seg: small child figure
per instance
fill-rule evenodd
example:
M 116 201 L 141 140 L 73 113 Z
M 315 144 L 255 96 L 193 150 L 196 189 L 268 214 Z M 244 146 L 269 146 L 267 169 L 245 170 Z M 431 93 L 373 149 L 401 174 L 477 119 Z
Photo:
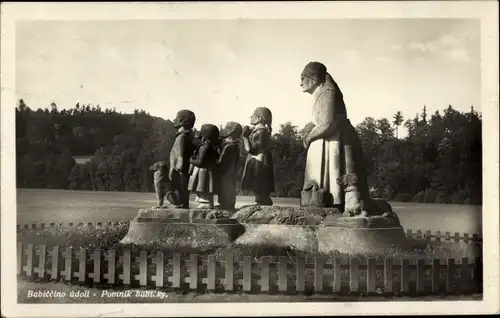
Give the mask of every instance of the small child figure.
M 238 166 L 240 154 L 240 149 L 239 144 L 243 129 L 239 123 L 235 122 L 228 122 L 220 135 L 223 138 L 220 156 L 218 162 L 219 186 L 218 196 L 219 206 L 220 209 L 231 210 L 235 208 L 236 198 L 236 183 L 238 175 Z
M 163 205 L 165 196 L 170 188 L 170 181 L 168 178 L 168 167 L 166 163 L 162 161 L 157 161 L 159 162 L 154 163 L 153 167 L 154 173 L 154 182 L 155 190 L 157 197 L 158 201 L 158 205 L 152 208 L 161 208 Z
M 175 136 L 175 140 L 170 153 L 170 161 L 169 178 L 171 182 L 172 191 L 167 194 L 167 199 L 174 207 L 181 208 L 189 208 L 189 195 L 188 188 L 190 163 L 189 161 L 195 149 L 193 143 L 194 135 L 193 130 L 196 118 L 194 113 L 189 110 L 182 110 L 178 112 L 174 122 L 174 127 L 178 129 L 178 131 Z
M 272 154 L 270 150 L 271 144 L 271 136 L 272 114 L 268 108 L 262 107 L 258 107 L 254 112 L 251 118 L 251 125 L 255 126 L 251 129 L 246 125 L 243 131 L 243 138 L 245 149 L 248 153 L 243 174 L 241 186 L 243 190 L 252 190 L 254 194 L 256 204 L 261 205 L 274 205 L 270 195 L 274 190 L 274 180 L 273 161 Z
M 189 182 L 188 190 L 196 193 L 197 195 L 196 202 L 199 202 L 197 208 L 203 208 L 214 209 L 214 202 L 213 197 L 216 192 L 217 177 L 216 172 L 218 157 L 218 151 L 217 147 L 219 136 L 219 129 L 215 126 L 210 124 L 206 124 L 201 127 L 202 140 L 198 149 L 190 159 L 190 163 L 192 166 L 192 170 Z

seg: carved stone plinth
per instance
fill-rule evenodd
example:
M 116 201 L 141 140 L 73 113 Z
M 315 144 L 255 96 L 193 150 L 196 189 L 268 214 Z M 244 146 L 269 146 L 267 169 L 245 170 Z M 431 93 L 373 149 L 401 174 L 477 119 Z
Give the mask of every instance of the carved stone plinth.
M 404 231 L 396 217 L 372 216 L 374 217 L 337 217 L 333 216 L 324 219 L 322 225 L 317 228 L 318 251 L 322 253 L 332 253 L 337 252 L 347 254 L 370 254 L 387 253 L 388 250 L 394 250 L 405 249 L 409 247 Z
M 332 208 L 304 208 L 290 207 L 268 206 L 245 206 L 238 210 L 232 217 L 240 222 L 244 227 L 246 231 L 233 243 L 236 245 L 242 245 L 254 247 L 265 247 L 288 248 L 294 250 L 309 252 L 314 252 L 318 250 L 316 234 L 316 229 L 328 215 L 339 214 L 339 210 Z
M 244 230 L 244 229 L 236 220 L 224 217 L 225 211 L 212 210 L 182 209 L 142 209 L 134 220 L 130 222 L 129 230 L 126 236 L 121 240 L 120 244 L 129 244 L 145 246 L 151 246 L 175 250 L 208 250 L 216 248 L 225 247 L 232 243 Z

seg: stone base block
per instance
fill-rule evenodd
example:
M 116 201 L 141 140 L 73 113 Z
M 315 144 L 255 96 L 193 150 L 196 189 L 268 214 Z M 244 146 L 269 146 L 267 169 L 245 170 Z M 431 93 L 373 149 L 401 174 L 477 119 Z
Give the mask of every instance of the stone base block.
M 236 245 L 243 245 L 251 247 L 266 247 L 270 246 L 280 248 L 285 248 L 299 251 L 314 252 L 318 250 L 315 226 L 284 225 L 278 224 L 243 224 L 245 231 L 234 243 Z
M 322 253 L 334 253 L 336 252 L 348 254 L 386 254 L 388 251 L 408 248 L 406 237 L 403 229 L 401 226 L 381 228 L 364 228 L 329 226 L 325 227 L 319 227 L 317 231 L 318 251 Z
M 351 217 L 347 216 L 332 215 L 328 216 L 323 220 L 322 225 L 325 226 L 332 227 L 330 226 L 336 227 L 359 228 L 385 228 L 396 227 L 400 226 L 399 218 L 393 213 L 391 217 L 379 216 L 372 216 L 368 217 L 358 216 Z
M 145 246 L 151 246 L 169 249 L 177 249 L 185 251 L 190 250 L 208 250 L 227 246 L 243 233 L 244 229 L 237 221 L 229 218 L 210 218 L 216 215 L 220 217 L 222 212 L 213 210 L 179 209 L 142 209 L 134 220 L 130 222 L 129 230 L 125 237 L 119 242 L 122 244 L 129 244 Z

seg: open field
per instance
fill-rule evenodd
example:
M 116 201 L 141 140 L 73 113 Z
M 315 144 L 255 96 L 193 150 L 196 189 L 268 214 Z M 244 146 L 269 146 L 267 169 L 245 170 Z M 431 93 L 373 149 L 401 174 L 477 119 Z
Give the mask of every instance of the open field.
M 138 209 L 151 207 L 156 204 L 155 193 L 103 192 L 58 190 L 40 189 L 17 189 L 17 224 L 23 224 L 49 222 L 66 223 L 72 222 L 129 221 L 137 215 Z M 481 233 L 482 223 L 482 206 L 410 203 L 392 202 L 391 204 L 398 215 L 401 223 L 405 229 L 458 232 L 463 233 Z M 299 200 L 294 198 L 274 198 L 275 204 L 281 206 L 299 206 Z M 237 206 L 253 203 L 253 197 L 238 197 Z

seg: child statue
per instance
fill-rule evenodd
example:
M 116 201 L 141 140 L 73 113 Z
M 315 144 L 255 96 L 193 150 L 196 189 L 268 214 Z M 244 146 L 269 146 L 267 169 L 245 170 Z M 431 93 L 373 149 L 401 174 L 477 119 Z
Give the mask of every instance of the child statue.
M 253 191 L 256 204 L 261 205 L 274 205 L 270 195 L 274 190 L 274 181 L 273 160 L 271 151 L 272 113 L 268 108 L 262 107 L 256 108 L 251 118 L 252 129 L 247 126 L 243 129 L 243 138 L 245 150 L 249 153 L 245 165 L 241 185 L 242 189 Z
M 167 193 L 167 199 L 174 207 L 181 208 L 189 208 L 189 194 L 188 190 L 190 159 L 195 149 L 193 142 L 194 135 L 193 130 L 196 118 L 194 113 L 189 110 L 182 110 L 178 112 L 174 122 L 174 127 L 178 129 L 173 146 L 170 153 L 170 157 L 169 178 L 171 182 L 171 186 L 172 190 Z
M 219 129 L 214 125 L 206 124 L 201 127 L 201 144 L 190 159 L 191 168 L 191 172 L 188 189 L 189 191 L 196 192 L 197 196 L 196 200 L 198 204 L 197 208 L 203 208 L 214 209 L 214 201 L 213 197 L 216 192 L 217 177 L 216 172 L 218 157 L 218 151 Z
M 236 185 L 238 174 L 238 168 L 240 153 L 240 149 L 239 144 L 243 129 L 239 123 L 235 122 L 228 122 L 220 135 L 223 139 L 221 147 L 221 150 L 217 166 L 220 179 L 218 195 L 219 207 L 220 209 L 231 210 L 235 208 L 236 198 Z

